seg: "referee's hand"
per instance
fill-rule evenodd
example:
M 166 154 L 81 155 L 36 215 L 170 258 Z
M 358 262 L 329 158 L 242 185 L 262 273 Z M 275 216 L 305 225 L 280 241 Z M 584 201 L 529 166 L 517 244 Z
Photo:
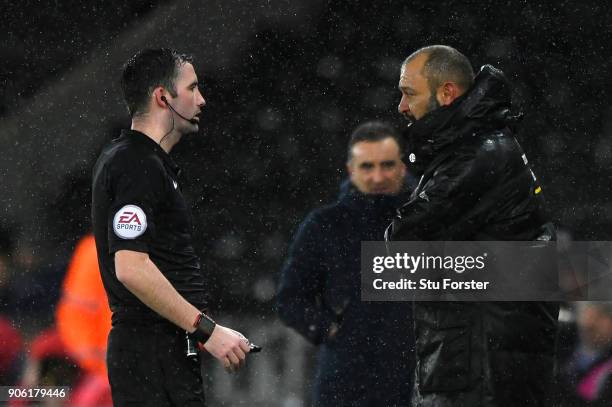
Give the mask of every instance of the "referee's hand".
M 235 372 L 245 364 L 246 358 L 246 354 L 250 352 L 249 342 L 241 333 L 217 324 L 214 329 L 210 337 L 204 344 L 205 349 L 222 363 L 228 372 Z

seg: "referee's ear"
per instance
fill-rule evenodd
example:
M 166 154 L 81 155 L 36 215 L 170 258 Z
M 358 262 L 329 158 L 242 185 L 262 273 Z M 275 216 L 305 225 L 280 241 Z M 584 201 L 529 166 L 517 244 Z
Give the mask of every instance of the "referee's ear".
M 166 91 L 163 86 L 159 86 L 153 90 L 153 95 L 155 105 L 160 108 L 165 109 L 167 108 L 167 98 L 168 96 Z

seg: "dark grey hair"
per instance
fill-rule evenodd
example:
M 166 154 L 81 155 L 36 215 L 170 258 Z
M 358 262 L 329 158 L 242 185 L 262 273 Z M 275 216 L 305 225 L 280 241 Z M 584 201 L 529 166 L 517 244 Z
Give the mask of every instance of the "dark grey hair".
M 396 142 L 399 148 L 400 156 L 403 152 L 403 143 L 401 138 L 395 128 L 388 124 L 380 121 L 369 121 L 360 125 L 353 130 L 348 145 L 348 161 L 352 160 L 352 149 L 354 145 L 360 142 L 375 142 L 383 140 L 387 138 L 393 138 Z

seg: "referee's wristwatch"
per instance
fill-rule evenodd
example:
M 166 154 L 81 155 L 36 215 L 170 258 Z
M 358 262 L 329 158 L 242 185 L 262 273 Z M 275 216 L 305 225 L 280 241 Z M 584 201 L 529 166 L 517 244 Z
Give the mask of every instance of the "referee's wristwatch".
M 191 335 L 197 342 L 204 343 L 209 339 L 212 334 L 214 330 L 216 325 L 215 321 L 202 312 L 197 316 L 193 325 L 196 329 Z

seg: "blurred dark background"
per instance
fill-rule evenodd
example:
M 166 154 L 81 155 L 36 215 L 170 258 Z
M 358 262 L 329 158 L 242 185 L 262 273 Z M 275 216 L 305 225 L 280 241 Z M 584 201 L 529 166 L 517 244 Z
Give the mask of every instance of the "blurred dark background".
M 403 58 L 421 46 L 439 43 L 455 46 L 469 58 L 476 70 L 486 62 L 503 70 L 513 84 L 515 110 L 526 113 L 517 136 L 543 186 L 552 219 L 575 240 L 609 240 L 612 223 L 611 187 L 612 163 L 612 107 L 606 96 L 612 89 L 609 6 L 603 1 L 449 1 L 431 2 L 385 1 L 183 1 L 83 1 L 1 3 L 0 12 L 4 16 L 0 44 L 3 61 L 0 71 L 0 175 L 0 225 L 12 266 L 0 279 L 0 307 L 28 332 L 51 322 L 62 276 L 77 239 L 89 229 L 89 176 L 99 148 L 130 123 L 117 83 L 122 62 L 142 47 L 170 46 L 196 55 L 195 65 L 208 103 L 199 134 L 185 138 L 171 153 L 184 169 L 182 184 L 193 206 L 198 246 L 213 293 L 214 307 L 230 314 L 272 318 L 271 300 L 285 251 L 297 226 L 311 208 L 334 200 L 345 173 L 346 146 L 351 128 L 369 119 L 386 120 L 403 130 L 407 122 L 397 113 L 399 68 Z

